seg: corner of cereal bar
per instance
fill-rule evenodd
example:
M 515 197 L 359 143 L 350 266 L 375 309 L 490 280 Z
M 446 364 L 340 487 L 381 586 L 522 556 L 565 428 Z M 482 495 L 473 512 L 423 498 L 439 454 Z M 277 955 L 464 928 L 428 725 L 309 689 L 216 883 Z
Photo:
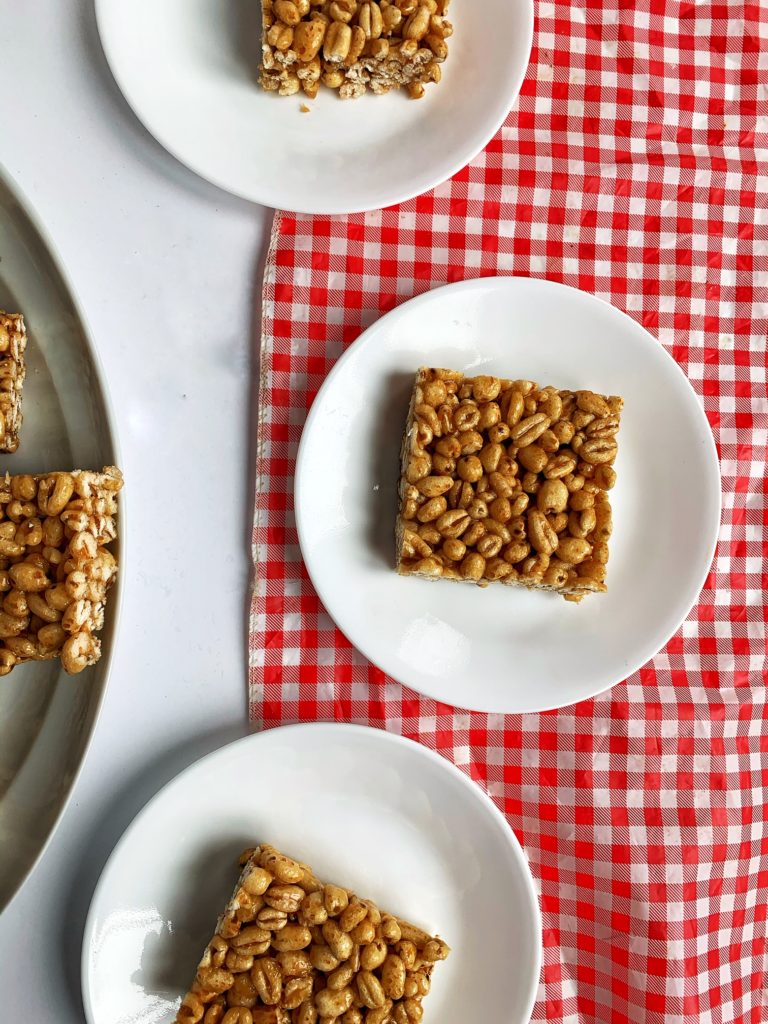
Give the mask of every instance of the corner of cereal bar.
M 0 310 L 0 452 L 13 453 L 19 448 L 22 417 L 21 409 L 23 386 L 26 373 L 25 353 L 27 337 L 24 320 L 22 314 L 11 314 Z
M 401 575 L 469 582 L 482 586 L 495 582 L 560 593 L 569 601 L 580 601 L 587 593 L 604 592 L 613 519 L 608 493 L 617 479 L 612 465 L 617 454 L 622 399 L 585 390 L 567 391 L 525 380 L 508 380 L 485 375 L 471 378 L 450 370 L 421 368 L 416 376 L 401 452 L 400 506 L 396 530 L 397 570 Z
M 322 85 L 337 91 L 342 99 L 356 98 L 368 91 L 380 94 L 404 87 L 412 98 L 422 98 L 427 84 L 440 82 L 441 66 L 448 56 L 447 40 L 454 31 L 446 16 L 450 0 L 285 0 L 262 0 L 263 27 L 262 58 L 259 81 L 264 90 L 288 96 L 301 92 L 313 99 Z

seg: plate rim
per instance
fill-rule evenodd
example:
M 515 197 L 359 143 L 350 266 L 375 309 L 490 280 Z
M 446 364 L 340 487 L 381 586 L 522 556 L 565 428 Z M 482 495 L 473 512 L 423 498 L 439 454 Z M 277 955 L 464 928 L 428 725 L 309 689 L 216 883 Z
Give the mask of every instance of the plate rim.
M 113 78 L 123 98 L 139 122 L 154 140 L 178 163 L 201 179 L 221 190 L 240 199 L 276 210 L 281 210 L 298 215 L 332 216 L 361 214 L 401 204 L 427 193 L 448 181 L 472 162 L 488 145 L 502 127 L 518 99 L 530 67 L 533 47 L 535 20 L 534 0 L 518 0 L 524 5 L 525 13 L 524 47 L 527 58 L 514 78 L 506 99 L 499 107 L 499 116 L 493 120 L 494 130 L 486 134 L 480 145 L 470 147 L 469 155 L 450 165 L 450 171 L 425 187 L 407 188 L 394 192 L 383 201 L 370 200 L 365 203 L 351 206 L 340 203 L 317 201 L 299 209 L 294 202 L 282 203 L 266 189 L 258 195 L 258 184 L 251 190 L 234 187 L 218 176 L 203 171 L 196 163 L 188 160 L 164 133 L 157 132 L 138 108 L 119 70 L 119 63 L 113 50 L 109 31 L 105 28 L 108 4 L 114 0 L 95 0 L 95 10 L 98 33 L 104 55 Z
M 5 190 L 21 211 L 46 251 L 53 271 L 57 274 L 74 312 L 80 332 L 86 341 L 87 349 L 98 384 L 104 411 L 107 439 L 116 466 L 120 467 L 124 465 L 114 405 L 100 354 L 82 304 L 56 243 L 31 202 L 4 164 L 0 160 L 0 190 Z M 116 541 L 119 568 L 116 581 L 110 592 L 111 625 L 112 637 L 105 652 L 103 646 L 100 660 L 102 681 L 95 699 L 93 719 L 76 770 L 72 773 L 67 790 L 47 836 L 5 904 L 0 903 L 0 915 L 9 908 L 25 886 L 47 851 L 70 803 L 91 750 L 112 673 L 115 650 L 120 630 L 124 600 L 124 575 L 128 514 L 124 487 L 118 496 L 118 512 L 120 527 Z
M 675 634 L 687 618 L 711 571 L 721 529 L 723 499 L 720 463 L 714 436 L 702 402 L 687 375 L 664 345 L 626 312 L 600 296 L 566 284 L 546 278 L 509 274 L 470 278 L 429 289 L 402 302 L 376 319 L 349 344 L 324 379 L 313 401 L 302 429 L 294 468 L 294 513 L 299 546 L 302 558 L 311 582 L 326 612 L 337 627 L 372 665 L 381 668 L 361 644 L 349 637 L 330 611 L 326 597 L 328 591 L 324 582 L 317 581 L 306 553 L 308 549 L 305 541 L 302 490 L 308 437 L 320 410 L 321 400 L 331 387 L 360 343 L 368 344 L 385 320 L 403 315 L 403 310 L 428 303 L 447 290 L 458 292 L 491 286 L 495 288 L 523 282 L 536 288 L 563 292 L 587 305 L 595 302 L 629 321 L 635 330 L 642 333 L 646 342 L 659 351 L 684 382 L 693 401 L 700 424 L 704 427 L 705 447 L 712 472 L 707 485 L 714 499 L 711 533 L 707 547 L 708 556 L 684 600 L 685 611 L 662 642 L 639 660 L 628 661 L 620 677 L 607 686 L 601 683 L 570 703 L 543 702 L 516 712 L 494 707 L 461 706 L 449 704 L 445 697 L 422 688 L 421 684 L 391 676 L 402 685 L 428 698 L 455 708 L 493 714 L 522 714 L 547 712 L 574 705 L 608 692 L 618 683 L 632 675 L 655 656 Z
M 204 764 L 227 756 L 232 749 L 257 744 L 260 740 L 277 735 L 288 736 L 308 731 L 333 734 L 341 732 L 365 736 L 374 741 L 419 751 L 426 760 L 438 765 L 459 781 L 489 813 L 509 848 L 524 881 L 524 888 L 530 904 L 535 934 L 539 937 L 534 954 L 534 965 L 525 1002 L 524 1020 L 530 1019 L 536 1000 L 543 962 L 543 918 L 535 879 L 525 850 L 514 830 L 488 793 L 473 779 L 440 753 L 409 737 L 380 728 L 360 724 L 331 721 L 311 721 L 279 726 L 249 733 L 202 756 L 184 768 L 162 786 L 144 805 L 131 820 L 116 843 L 102 869 L 90 902 L 83 933 L 80 964 L 80 981 L 86 1021 L 90 1024 L 99 1024 L 94 1013 L 91 988 L 90 956 L 97 924 L 98 907 L 112 865 L 146 813 L 187 775 Z

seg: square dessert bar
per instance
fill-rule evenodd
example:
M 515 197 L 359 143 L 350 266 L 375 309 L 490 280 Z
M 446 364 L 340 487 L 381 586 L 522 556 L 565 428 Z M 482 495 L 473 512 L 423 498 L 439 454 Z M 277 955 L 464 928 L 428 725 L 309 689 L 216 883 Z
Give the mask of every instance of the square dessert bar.
M 0 477 L 0 675 L 7 675 L 18 663 L 59 658 L 66 672 L 77 673 L 100 658 L 100 643 L 95 634 L 102 629 L 107 592 L 117 576 L 117 561 L 108 546 L 116 537 L 117 492 L 122 488 L 122 474 L 114 467 L 107 467 L 101 473 L 88 471 L 56 472 L 40 476 L 22 475 Z
M 404 86 L 412 98 L 423 97 L 426 84 L 440 82 L 441 66 L 448 54 L 447 39 L 454 31 L 446 16 L 450 0 L 262 0 L 263 30 L 260 83 L 265 90 L 288 96 L 301 92 L 314 99 L 322 84 L 337 91 L 342 99 L 357 98 L 368 90 L 379 95 Z
M 415 1024 L 423 1019 L 422 1001 L 430 989 L 430 979 L 435 963 L 449 956 L 447 943 L 398 918 L 380 911 L 374 902 L 359 898 L 347 888 L 320 882 L 310 868 L 265 844 L 242 855 L 243 869 L 232 896 L 201 959 L 194 982 L 182 1002 L 176 1018 L 177 1024 L 357 1024 Z
M 18 449 L 20 439 L 22 390 L 26 371 L 25 362 L 25 353 L 27 338 L 23 317 L 19 314 L 10 314 L 0 310 L 0 452 L 12 453 Z
M 400 512 L 396 528 L 397 570 L 401 575 L 474 582 L 481 586 L 496 582 L 558 592 L 573 602 L 592 592 L 604 592 L 612 516 L 608 493 L 617 479 L 612 464 L 616 457 L 622 398 L 585 391 L 565 391 L 524 380 L 507 380 L 489 376 L 469 378 L 450 370 L 421 368 L 417 374 L 401 453 Z

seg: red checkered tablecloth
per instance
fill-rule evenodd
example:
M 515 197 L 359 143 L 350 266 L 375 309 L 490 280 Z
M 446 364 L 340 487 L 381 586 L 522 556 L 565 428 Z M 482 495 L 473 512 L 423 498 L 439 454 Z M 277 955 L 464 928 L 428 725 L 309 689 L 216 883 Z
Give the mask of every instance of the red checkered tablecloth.
M 255 583 L 250 640 L 251 714 L 263 726 L 320 718 L 368 723 L 415 738 L 460 765 L 495 799 L 524 845 L 541 894 L 544 922 L 544 966 L 534 1019 L 555 1022 L 757 1022 L 768 1018 L 764 982 L 768 888 L 766 670 L 768 413 L 766 343 L 768 323 L 768 15 L 755 4 L 663 0 L 538 2 L 534 52 L 523 92 L 501 133 L 469 167 L 435 191 L 394 209 L 344 218 L 277 216 L 265 281 L 256 517 L 253 535 Z M 701 397 L 718 443 L 724 487 L 724 516 L 716 562 L 699 600 L 681 630 L 649 664 L 602 698 L 549 714 L 506 717 L 469 713 L 423 699 L 392 681 L 355 651 L 322 609 L 301 562 L 291 505 L 294 458 L 308 407 L 336 358 L 375 318 L 413 295 L 450 281 L 496 273 L 545 277 L 591 291 L 631 314 L 668 347 Z

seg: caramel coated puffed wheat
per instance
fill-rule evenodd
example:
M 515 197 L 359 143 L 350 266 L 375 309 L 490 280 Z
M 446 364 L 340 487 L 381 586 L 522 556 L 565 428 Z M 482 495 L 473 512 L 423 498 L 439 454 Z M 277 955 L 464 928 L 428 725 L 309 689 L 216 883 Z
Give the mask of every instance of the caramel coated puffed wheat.
M 401 453 L 400 508 L 396 531 L 397 569 L 400 574 L 472 582 L 482 586 L 495 582 L 557 592 L 577 603 L 588 593 L 604 592 L 613 518 L 608 493 L 617 478 L 612 466 L 618 451 L 617 438 L 623 399 L 582 390 L 576 392 L 539 387 L 535 382 L 483 376 L 468 378 L 453 370 L 421 368 L 417 374 Z
M 347 888 L 320 882 L 309 867 L 286 856 L 267 844 L 245 852 L 240 862 L 245 865 L 233 895 L 200 962 L 194 983 L 184 998 L 176 1018 L 177 1024 L 416 1024 L 424 1019 L 422 1001 L 428 993 L 433 965 L 450 954 L 446 942 L 380 910 L 373 902 L 359 898 Z
M 23 385 L 26 373 L 25 354 L 27 338 L 23 316 L 0 311 L 0 451 L 8 453 L 15 452 L 19 446 L 22 417 L 21 409 Z
M 117 561 L 107 546 L 116 538 L 117 493 L 123 485 L 122 475 L 116 467 L 106 467 L 102 472 L 79 471 L 10 476 L 0 479 L 0 675 L 6 675 L 20 662 L 60 658 L 64 670 L 74 675 L 100 658 L 100 643 L 95 634 L 102 629 L 107 592 L 117 575 Z
M 342 99 L 357 98 L 368 90 L 379 95 L 404 86 L 412 98 L 422 98 L 426 84 L 440 82 L 442 64 L 448 56 L 447 40 L 454 30 L 446 15 L 450 0 L 262 0 L 263 21 L 262 62 L 259 81 L 265 90 L 288 96 L 301 92 L 314 99 L 322 84 L 337 91 Z

